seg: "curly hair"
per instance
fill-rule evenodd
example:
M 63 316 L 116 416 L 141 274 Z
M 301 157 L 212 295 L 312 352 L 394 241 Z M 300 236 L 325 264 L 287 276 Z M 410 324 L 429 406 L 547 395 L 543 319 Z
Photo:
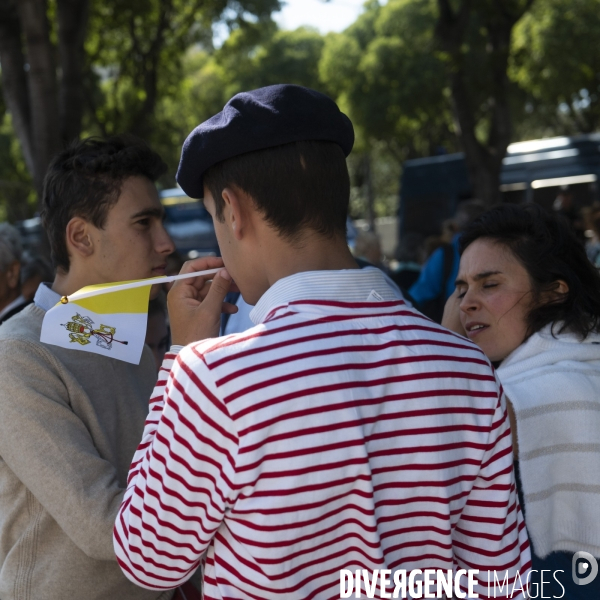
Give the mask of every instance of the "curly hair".
M 104 227 L 109 210 L 118 200 L 123 182 L 129 177 L 142 176 L 154 182 L 168 169 L 162 158 L 142 141 L 130 135 L 120 135 L 107 138 L 88 138 L 74 143 L 54 157 L 45 175 L 41 212 L 42 222 L 49 238 L 53 262 L 56 267 L 68 272 L 70 264 L 66 241 L 66 226 L 73 217 L 80 217 L 88 221 L 98 228 Z
M 511 204 L 505 204 L 491 209 L 475 220 L 463 231 L 459 243 L 459 251 L 461 255 L 468 246 L 480 238 L 490 239 L 508 248 L 528 272 L 533 288 L 533 306 L 528 315 L 528 337 L 550 324 L 557 327 L 557 332 L 570 331 L 576 333 L 583 340 L 591 333 L 600 331 L 600 273 L 588 260 L 583 244 L 577 239 L 565 218 L 549 212 L 534 204 L 522 206 Z M 559 280 L 566 282 L 569 291 L 548 302 L 542 302 L 543 296 L 557 290 Z

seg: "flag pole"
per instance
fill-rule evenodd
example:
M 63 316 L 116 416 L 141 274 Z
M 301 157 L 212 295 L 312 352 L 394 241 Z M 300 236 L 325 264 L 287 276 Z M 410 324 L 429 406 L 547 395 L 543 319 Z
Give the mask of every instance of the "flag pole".
M 142 287 L 161 284 L 184 279 L 214 274 L 221 270 L 223 267 L 217 268 L 191 273 L 151 278 L 113 285 L 81 293 L 76 292 L 68 296 L 62 296 L 60 302 L 65 305 L 71 300 L 76 300 L 83 299 L 107 293 L 117 292 L 129 289 Z

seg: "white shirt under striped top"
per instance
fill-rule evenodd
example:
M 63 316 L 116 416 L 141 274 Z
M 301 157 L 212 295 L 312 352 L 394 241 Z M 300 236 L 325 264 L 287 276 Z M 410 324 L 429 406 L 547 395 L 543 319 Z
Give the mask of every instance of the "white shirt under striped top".
M 340 598 L 340 569 L 479 569 L 481 585 L 475 588 L 482 598 L 488 597 L 487 570 L 496 570 L 500 582 L 507 572 L 511 587 L 518 569 L 523 577 L 530 565 L 529 546 L 515 490 L 510 433 L 505 402 L 487 359 L 475 345 L 433 323 L 400 301 L 376 270 L 303 272 L 278 281 L 265 293 L 251 313 L 256 327 L 239 334 L 199 342 L 166 356 L 153 397 L 144 435 L 131 467 L 128 487 L 115 527 L 115 553 L 126 576 L 139 585 L 153 589 L 174 588 L 190 577 L 202 559 L 205 563 L 204 594 L 207 599 L 287 599 Z

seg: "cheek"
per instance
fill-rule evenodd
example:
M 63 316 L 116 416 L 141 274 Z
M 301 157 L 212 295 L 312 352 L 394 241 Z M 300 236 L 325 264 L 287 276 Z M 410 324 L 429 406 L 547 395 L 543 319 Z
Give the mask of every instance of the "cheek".
M 495 321 L 501 323 L 514 320 L 516 312 L 520 314 L 520 310 L 518 310 L 518 305 L 520 297 L 510 293 L 497 293 L 488 295 L 485 301 L 485 305 Z
M 524 342 L 527 330 L 527 317 L 528 311 L 525 305 L 522 301 L 522 296 L 520 295 L 508 301 L 498 303 L 496 315 L 498 327 L 497 332 L 498 340 L 504 348 L 506 355 L 514 350 Z

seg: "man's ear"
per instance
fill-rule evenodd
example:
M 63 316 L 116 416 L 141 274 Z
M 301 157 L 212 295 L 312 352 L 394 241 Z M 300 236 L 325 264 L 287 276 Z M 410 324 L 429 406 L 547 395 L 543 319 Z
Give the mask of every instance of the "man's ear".
M 66 243 L 69 254 L 77 254 L 82 257 L 88 257 L 92 255 L 94 251 L 94 243 L 90 225 L 87 221 L 79 217 L 73 217 L 68 223 L 66 229 Z
M 238 188 L 228 187 L 222 191 L 222 197 L 225 203 L 224 216 L 227 223 L 231 229 L 236 240 L 242 239 L 248 224 L 248 217 L 243 196 L 244 194 Z

